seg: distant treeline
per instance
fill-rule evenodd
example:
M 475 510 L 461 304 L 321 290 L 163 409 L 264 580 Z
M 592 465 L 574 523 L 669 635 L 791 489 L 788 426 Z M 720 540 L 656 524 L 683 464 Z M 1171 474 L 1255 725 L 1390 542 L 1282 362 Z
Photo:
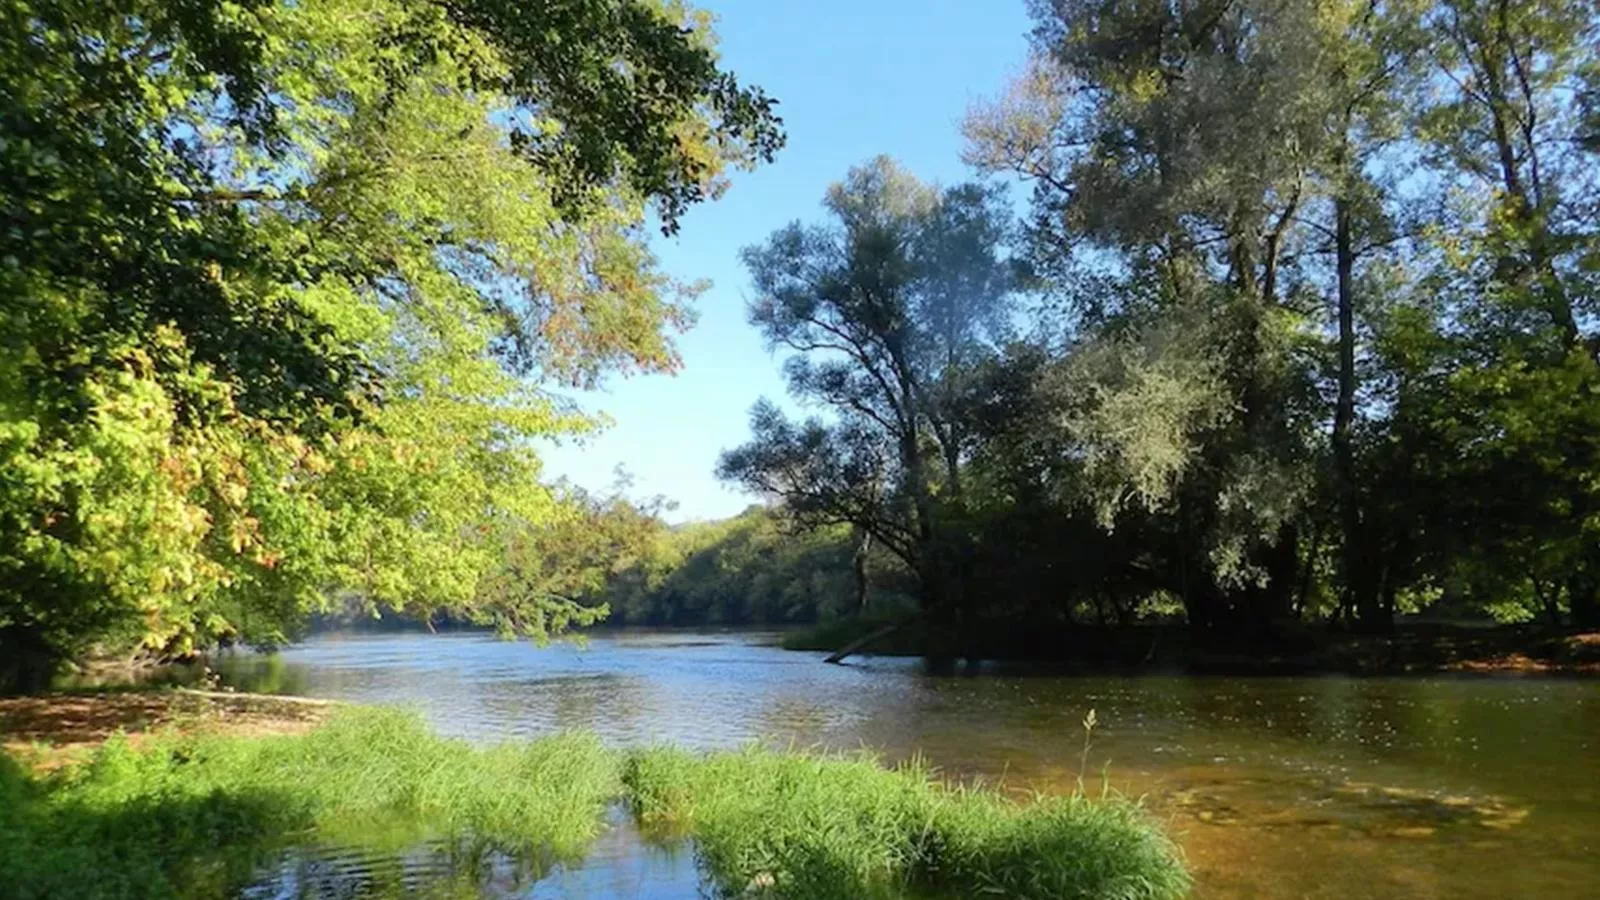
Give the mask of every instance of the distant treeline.
M 668 525 L 654 504 L 636 504 L 619 497 L 598 498 L 573 489 L 574 506 L 586 512 L 579 520 L 534 533 L 543 539 L 513 546 L 509 567 L 486 590 L 538 594 L 593 610 L 605 607 L 604 625 L 690 626 L 811 624 L 862 615 L 877 617 L 901 614 L 915 608 L 914 581 L 892 555 L 882 553 L 848 524 L 809 528 L 771 508 L 755 505 L 728 519 Z M 328 612 L 311 618 L 311 629 L 405 630 L 429 628 L 436 630 L 483 627 L 468 611 L 437 610 L 428 618 L 391 610 L 374 615 L 370 604 L 351 594 Z
M 606 603 L 612 611 L 608 623 L 628 625 L 753 625 L 813 623 L 866 611 L 873 613 L 903 608 L 910 603 L 908 580 L 846 524 L 803 530 L 763 507 L 753 506 L 734 518 L 659 529 L 633 559 L 620 568 L 589 601 Z

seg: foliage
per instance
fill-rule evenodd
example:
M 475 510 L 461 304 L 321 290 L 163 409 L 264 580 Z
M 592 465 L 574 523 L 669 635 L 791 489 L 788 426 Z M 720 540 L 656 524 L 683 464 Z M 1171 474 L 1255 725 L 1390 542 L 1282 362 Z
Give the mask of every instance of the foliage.
M 569 488 L 560 514 L 548 520 L 527 525 L 517 530 L 509 540 L 499 567 L 489 575 L 479 595 L 492 601 L 487 610 L 469 606 L 458 615 L 468 621 L 494 623 L 502 633 L 529 635 L 541 641 L 575 627 L 590 626 L 612 614 L 605 600 L 595 601 L 608 585 L 651 553 L 662 526 L 652 506 L 640 506 L 619 496 L 596 498 L 578 488 Z
M 594 425 L 541 388 L 550 381 L 587 385 L 611 370 L 668 370 L 677 364 L 669 332 L 687 323 L 689 288 L 662 275 L 642 242 L 648 207 L 670 231 L 687 205 L 721 190 L 727 168 L 769 158 L 782 139 L 768 99 L 718 68 L 706 16 L 675 2 L 620 0 L 579 4 L 365 0 L 194 2 L 15 0 L 0 10 L 0 177 L 6 225 L 0 236 L 0 637 L 10 658 L 52 659 L 97 645 L 180 655 L 218 641 L 280 642 L 341 588 L 372 605 L 419 614 L 438 607 L 496 608 L 499 621 L 547 629 L 569 619 L 541 592 L 480 593 L 508 543 L 525 525 L 561 519 L 568 498 L 541 485 L 531 439 L 580 432 Z
M 968 634 L 983 620 L 1010 620 L 1020 630 L 1127 621 L 1178 600 L 1189 626 L 1267 652 L 1295 618 L 1380 630 L 1436 601 L 1444 611 L 1559 624 L 1600 624 L 1594 430 L 1599 415 L 1600 167 L 1593 133 L 1600 24 L 1590 3 L 1323 0 L 1161 5 L 1039 0 L 1027 68 L 1006 93 L 967 118 L 968 160 L 982 172 L 1019 180 L 1030 193 L 1020 231 L 969 210 L 930 189 L 881 159 L 853 171 L 828 195 L 833 227 L 788 227 L 746 255 L 757 295 L 749 316 L 773 343 L 799 354 L 785 364 L 793 395 L 828 414 L 798 425 L 763 403 L 752 414 L 753 442 L 723 457 L 723 477 L 776 498 L 801 521 L 852 523 L 904 560 L 926 609 Z M 910 348 L 940 345 L 926 297 L 960 296 L 958 353 L 923 357 Z M 966 223 L 965 253 L 924 251 L 922 237 L 947 213 Z M 1040 302 L 1022 309 L 1019 287 Z
M 753 441 L 724 455 L 718 467 L 722 477 L 781 500 L 786 512 L 810 524 L 853 524 L 918 575 L 924 606 L 947 609 L 955 602 L 937 593 L 952 581 L 923 573 L 951 558 L 945 505 L 961 505 L 961 464 L 972 440 L 964 410 L 971 402 L 976 371 L 1007 337 L 1018 271 L 1003 252 L 1008 222 L 997 191 L 969 183 L 941 190 L 922 184 L 886 157 L 854 169 L 830 191 L 825 205 L 836 224 L 814 227 L 792 224 L 743 254 L 758 291 L 749 316 L 771 345 L 795 352 L 784 364 L 791 394 L 829 410 L 835 420 L 792 423 L 768 403 L 758 405 L 752 415 Z
M 1080 794 L 1018 803 L 993 792 L 938 783 L 919 765 L 888 771 L 869 757 L 824 757 L 753 749 L 698 756 L 678 750 L 660 749 L 632 755 L 623 774 L 637 815 L 645 824 L 693 835 L 701 861 L 724 896 L 843 898 L 903 896 L 909 887 L 940 896 L 998 895 L 1027 898 L 1173 898 L 1186 894 L 1189 880 L 1175 849 L 1134 805 L 1115 797 L 1094 801 Z
M 603 602 L 611 611 L 610 621 L 619 624 L 674 625 L 733 625 L 809 623 L 855 613 L 865 606 L 874 609 L 896 606 L 903 581 L 892 562 L 866 553 L 845 525 L 799 531 L 779 515 L 756 505 L 735 518 L 714 522 L 691 523 L 671 528 L 658 525 L 649 544 L 636 554 L 618 557 L 603 589 L 591 594 L 589 602 Z

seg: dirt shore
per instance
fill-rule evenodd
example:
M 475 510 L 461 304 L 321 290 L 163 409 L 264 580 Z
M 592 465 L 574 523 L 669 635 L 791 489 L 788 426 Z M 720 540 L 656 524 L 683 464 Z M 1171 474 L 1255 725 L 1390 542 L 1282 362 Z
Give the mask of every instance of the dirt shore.
M 323 721 L 334 707 L 326 702 L 248 694 L 178 690 L 128 690 L 90 693 L 57 693 L 17 697 L 0 697 L 0 749 L 45 770 L 80 758 L 120 730 L 136 743 L 151 734 L 173 730 L 241 735 L 301 734 Z

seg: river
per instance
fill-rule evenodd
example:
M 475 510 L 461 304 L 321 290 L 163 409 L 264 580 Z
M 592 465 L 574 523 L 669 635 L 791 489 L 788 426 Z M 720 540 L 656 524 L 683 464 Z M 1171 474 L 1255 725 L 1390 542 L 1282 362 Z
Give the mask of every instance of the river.
M 916 660 L 866 657 L 843 666 L 823 664 L 820 654 L 782 651 L 761 633 L 601 632 L 582 646 L 499 641 L 484 635 L 322 635 L 273 656 L 241 654 L 223 660 L 224 678 L 242 688 L 417 708 L 442 732 L 483 742 L 585 728 L 620 746 L 665 741 L 709 749 L 759 741 L 785 746 L 873 750 L 892 761 L 919 754 L 949 776 L 1015 790 L 1066 791 L 1078 783 L 1140 797 L 1180 843 L 1195 874 L 1197 898 L 1315 900 L 1597 896 L 1600 885 L 1600 681 L 1516 677 L 1250 678 L 1145 675 L 1084 677 L 1005 669 L 934 674 Z M 694 898 L 700 893 L 690 857 L 647 847 L 624 825 L 600 840 L 583 865 L 511 892 L 528 897 Z M 1097 712 L 1085 773 L 1083 717 Z

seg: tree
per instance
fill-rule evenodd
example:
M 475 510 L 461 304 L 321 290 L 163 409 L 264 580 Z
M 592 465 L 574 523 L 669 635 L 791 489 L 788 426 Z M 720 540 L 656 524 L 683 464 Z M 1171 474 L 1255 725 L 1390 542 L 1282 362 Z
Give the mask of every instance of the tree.
M 1069 432 L 1061 446 L 1109 525 L 1127 510 L 1153 516 L 1171 591 L 1185 598 L 1191 623 L 1276 618 L 1308 606 L 1324 546 L 1337 549 L 1338 612 L 1370 628 L 1386 627 L 1402 594 L 1486 581 L 1470 572 L 1518 573 L 1546 597 L 1574 596 L 1573 609 L 1591 608 L 1583 550 L 1591 533 L 1584 403 L 1556 401 L 1565 392 L 1588 397 L 1595 185 L 1590 135 L 1596 27 L 1590 4 L 1237 1 L 1160 6 L 1053 0 L 1035 3 L 1034 50 L 1028 72 L 1000 102 L 976 109 L 966 125 L 974 164 L 1024 177 L 1033 187 L 1029 257 L 1067 309 L 1056 379 L 1041 379 Z M 1483 503 L 1489 483 L 1520 499 L 1505 505 Z
M 679 4 L 629 0 L 577 4 L 360 0 L 230 3 L 42 0 L 9 4 L 0 16 L 3 218 L 0 261 L 0 641 L 48 660 L 100 643 L 179 655 L 218 640 L 273 640 L 340 587 L 406 612 L 498 601 L 478 591 L 517 529 L 558 516 L 565 499 L 540 485 L 529 438 L 585 430 L 591 423 L 542 391 L 541 379 L 585 384 L 612 370 L 672 368 L 669 332 L 686 322 L 685 292 L 660 274 L 640 238 L 648 205 L 670 231 L 685 206 L 720 191 L 726 167 L 768 159 L 782 141 L 769 99 L 718 69 L 705 17 Z M 537 621 L 538 598 L 504 607 L 510 621 Z
M 992 354 L 1007 332 L 1018 273 L 1004 253 L 1008 217 L 995 190 L 966 184 L 942 190 L 923 184 L 885 157 L 850 171 L 829 193 L 825 205 L 835 222 L 830 226 L 791 225 L 743 254 L 758 293 L 749 314 L 771 345 L 795 352 L 784 364 L 792 393 L 803 402 L 827 408 L 833 419 L 794 423 L 765 401 L 752 412 L 753 441 L 722 456 L 719 475 L 781 501 L 789 513 L 815 524 L 849 523 L 861 529 L 918 575 L 924 608 L 946 613 L 961 607 L 964 577 L 961 542 L 951 522 L 963 499 L 962 468 L 972 449 L 972 434 L 962 410 L 971 371 Z
M 664 503 L 660 498 L 639 505 L 619 495 L 599 498 L 572 486 L 560 485 L 566 501 L 556 516 L 514 530 L 501 563 L 485 580 L 478 599 L 455 613 L 460 620 L 492 624 L 505 634 L 530 636 L 541 641 L 575 627 L 592 625 L 607 618 L 611 611 L 605 602 L 593 602 L 613 580 L 647 555 L 664 528 L 658 514 Z
M 1595 145 L 1587 141 L 1585 91 L 1593 82 L 1599 33 L 1591 4 L 1445 2 L 1430 8 L 1422 23 L 1431 44 L 1435 90 L 1416 95 L 1412 132 L 1446 201 L 1436 204 L 1418 268 L 1423 272 L 1415 295 L 1395 312 L 1401 325 L 1387 346 L 1395 375 L 1389 397 L 1397 429 L 1417 450 L 1396 460 L 1424 499 L 1409 512 L 1428 539 L 1431 579 L 1503 607 L 1506 597 L 1527 596 L 1536 614 L 1559 620 L 1564 608 L 1581 624 L 1600 621 L 1597 587 L 1594 423 L 1597 418 L 1594 313 L 1600 294 L 1594 275 L 1600 255 L 1600 192 Z
M 1284 3 L 1110 4 L 1090 0 L 1035 3 L 1034 50 L 1027 73 L 1000 102 L 976 109 L 966 125 L 970 160 L 982 169 L 1019 175 L 1034 186 L 1029 258 L 1069 306 L 1067 351 L 1078 358 L 1055 384 L 1071 393 L 1075 439 L 1089 459 L 1107 521 L 1130 502 L 1167 519 L 1169 582 L 1197 625 L 1220 625 L 1237 618 L 1260 624 L 1288 615 L 1294 603 L 1304 511 L 1312 495 L 1313 425 L 1319 416 L 1307 319 L 1315 314 L 1303 218 L 1313 195 L 1325 135 L 1323 62 L 1303 7 Z
M 799 529 L 782 511 L 756 505 L 725 521 L 689 523 L 670 527 L 657 522 L 651 541 L 641 551 L 618 558 L 604 586 L 588 595 L 586 603 L 603 603 L 612 610 L 611 621 L 623 624 L 670 625 L 734 625 L 812 623 L 859 612 L 862 588 L 872 603 L 900 602 L 895 588 L 900 580 L 891 560 L 860 552 L 846 526 Z M 857 584 L 858 573 L 868 576 L 866 585 Z

